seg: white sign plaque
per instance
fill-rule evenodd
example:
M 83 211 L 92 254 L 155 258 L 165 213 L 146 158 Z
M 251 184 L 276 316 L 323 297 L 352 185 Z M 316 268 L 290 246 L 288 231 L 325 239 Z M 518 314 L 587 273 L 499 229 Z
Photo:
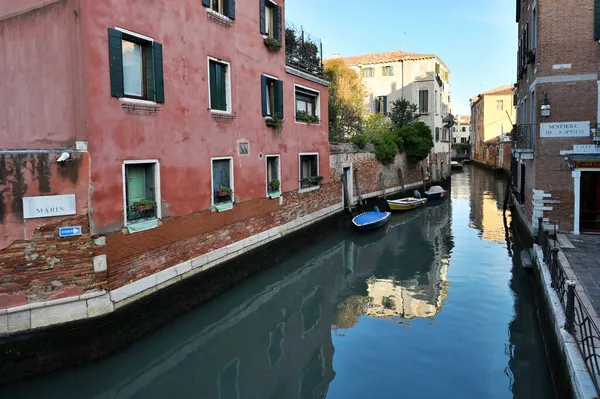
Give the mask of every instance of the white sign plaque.
M 590 121 L 581 121 L 579 122 L 566 122 L 546 123 L 542 123 L 540 127 L 540 137 L 550 138 L 573 137 L 590 137 Z
M 25 197 L 23 199 L 23 217 L 26 219 L 48 217 L 67 215 L 72 215 L 76 214 L 76 203 L 74 194 L 70 194 L 68 195 L 53 195 L 47 196 Z
M 599 146 L 595 144 L 589 144 L 587 145 L 574 145 L 573 148 L 573 153 L 576 154 L 600 154 L 600 146 Z

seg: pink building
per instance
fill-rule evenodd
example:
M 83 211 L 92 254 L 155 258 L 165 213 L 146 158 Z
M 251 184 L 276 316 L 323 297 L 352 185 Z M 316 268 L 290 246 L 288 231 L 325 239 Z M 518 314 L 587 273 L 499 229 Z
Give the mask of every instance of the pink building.
M 0 291 L 0 308 L 23 315 L 21 324 L 0 312 L 0 335 L 109 313 L 116 307 L 222 262 L 326 216 L 341 207 L 341 187 L 330 181 L 327 112 L 327 82 L 323 80 L 320 62 L 308 66 L 286 51 L 284 0 L 237 1 L 231 0 L 128 2 L 117 0 L 28 0 L 0 3 L 0 70 L 5 79 L 0 80 Z

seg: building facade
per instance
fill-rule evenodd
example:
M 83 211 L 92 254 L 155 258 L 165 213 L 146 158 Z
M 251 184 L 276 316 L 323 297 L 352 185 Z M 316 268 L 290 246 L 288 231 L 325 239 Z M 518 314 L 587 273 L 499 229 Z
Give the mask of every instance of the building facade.
M 495 141 L 508 135 L 511 131 L 516 119 L 515 112 L 513 90 L 513 86 L 506 86 L 498 87 L 483 93 L 471 99 L 471 157 L 475 162 L 486 163 L 486 142 Z
M 598 45 L 600 38 L 600 4 L 593 0 L 554 1 L 540 0 L 518 0 L 516 4 L 519 39 L 516 94 L 517 120 L 513 136 L 513 183 L 517 192 L 517 208 L 532 230 L 536 229 L 539 217 L 548 225 L 576 233 L 600 231 L 600 151 L 598 146 L 597 129 L 599 106 L 598 72 L 600 56 Z
M 24 314 L 22 324 L 0 314 L 0 333 L 15 332 L 100 315 L 150 292 L 204 270 L 329 214 L 341 202 L 340 185 L 330 182 L 327 105 L 327 82 L 322 79 L 320 62 L 305 70 L 287 64 L 283 35 L 285 23 L 284 1 L 179 1 L 126 4 L 120 1 L 33 0 L 20 4 L 5 1 L 0 7 L 0 69 L 6 78 L 0 84 L 3 102 L 0 112 L 0 276 L 0 309 L 15 309 Z
M 441 179 L 450 175 L 451 131 L 444 127 L 444 120 L 451 111 L 451 100 L 449 88 L 450 76 L 450 70 L 439 57 L 433 54 L 413 54 L 398 51 L 342 58 L 345 62 L 361 76 L 367 91 L 365 102 L 369 112 L 386 114 L 394 101 L 404 98 L 418 106 L 419 120 L 427 124 L 431 129 L 434 141 L 434 146 L 430 158 L 431 170 L 434 179 Z
M 452 158 L 470 158 L 471 129 L 471 117 L 468 115 L 455 115 L 455 124 L 452 128 Z

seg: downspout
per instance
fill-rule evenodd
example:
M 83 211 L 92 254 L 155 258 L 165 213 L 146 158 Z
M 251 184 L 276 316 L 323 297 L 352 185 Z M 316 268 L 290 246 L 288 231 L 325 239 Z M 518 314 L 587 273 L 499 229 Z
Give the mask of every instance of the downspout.
M 404 98 L 404 62 L 405 61 L 401 60 L 401 66 L 402 64 L 401 70 L 402 68 L 401 86 L 401 96 L 403 100 Z

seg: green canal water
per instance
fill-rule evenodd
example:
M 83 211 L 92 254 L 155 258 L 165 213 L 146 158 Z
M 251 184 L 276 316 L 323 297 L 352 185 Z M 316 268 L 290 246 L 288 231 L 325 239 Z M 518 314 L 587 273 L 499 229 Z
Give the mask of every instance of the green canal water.
M 395 215 L 388 227 L 369 234 L 358 234 L 349 229 L 339 229 L 321 242 L 307 247 L 276 265 L 149 335 L 115 355 L 86 366 L 0 387 L 0 398 L 76 398 L 80 399 L 147 398 L 518 398 L 556 398 L 534 302 L 532 277 L 522 269 L 514 254 L 520 251 L 507 233 L 501 210 L 505 184 L 483 169 L 469 168 L 453 176 L 450 199 L 407 213 Z

